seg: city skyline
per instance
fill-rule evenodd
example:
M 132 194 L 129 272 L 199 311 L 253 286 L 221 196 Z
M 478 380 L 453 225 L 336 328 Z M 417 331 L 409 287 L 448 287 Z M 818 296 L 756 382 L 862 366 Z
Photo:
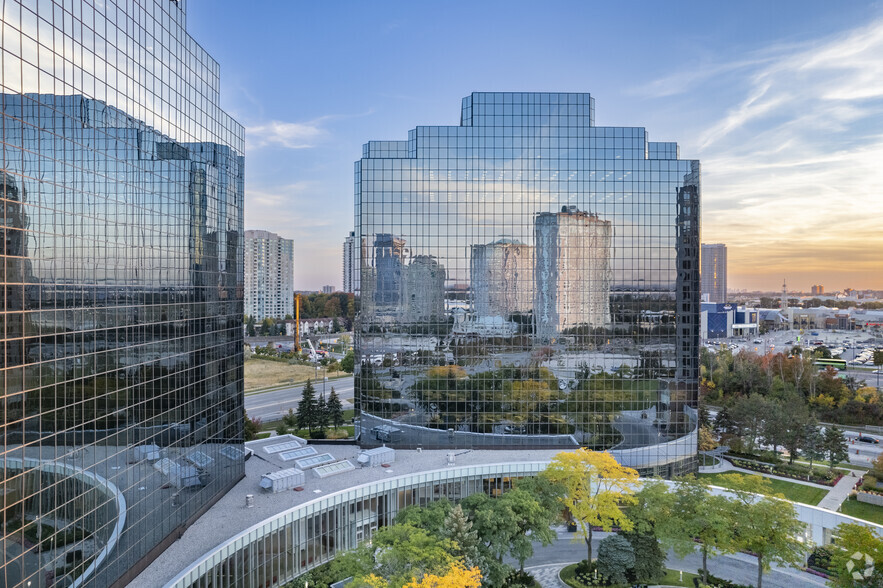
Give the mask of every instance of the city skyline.
M 819 1 L 713 5 L 693 2 L 677 7 L 634 2 L 627 18 L 621 18 L 623 6 L 554 3 L 537 12 L 528 3 L 487 3 L 470 8 L 470 18 L 460 19 L 458 10 L 416 5 L 381 11 L 365 6 L 290 5 L 274 8 L 278 16 L 268 23 L 262 10 L 247 15 L 222 1 L 190 0 L 188 7 L 198 38 L 222 61 L 225 78 L 223 105 L 246 124 L 248 156 L 246 227 L 292 234 L 305 258 L 296 271 L 296 290 L 312 290 L 340 282 L 339 244 L 353 227 L 348 213 L 353 195 L 348 173 L 365 137 L 392 139 L 404 136 L 414 119 L 440 125 L 456 124 L 457 111 L 449 105 L 474 89 L 515 89 L 590 92 L 607 106 L 598 125 L 627 124 L 637 113 L 659 141 L 681 136 L 681 150 L 703 160 L 703 241 L 728 243 L 730 289 L 777 291 L 785 276 L 793 289 L 807 291 L 821 281 L 832 291 L 847 288 L 883 288 L 883 267 L 873 247 L 881 241 L 875 222 L 883 212 L 883 201 L 873 191 L 883 178 L 877 164 L 883 151 L 882 80 L 883 16 L 879 5 L 868 2 L 839 6 Z M 246 36 L 260 27 L 262 43 L 230 45 L 226 31 L 235 30 Z M 366 67 L 354 64 L 363 47 L 392 59 Z M 584 23 L 604 23 L 586 35 Z M 494 21 L 494 34 L 482 24 Z

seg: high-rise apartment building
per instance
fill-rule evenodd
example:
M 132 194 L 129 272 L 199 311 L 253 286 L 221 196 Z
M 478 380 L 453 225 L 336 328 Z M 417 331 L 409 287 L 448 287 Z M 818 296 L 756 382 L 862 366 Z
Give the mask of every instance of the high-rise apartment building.
M 610 325 L 610 249 L 612 232 L 610 220 L 600 220 L 596 214 L 578 211 L 575 205 L 570 205 L 555 213 L 544 212 L 537 215 L 535 225 L 536 256 L 534 316 L 537 334 L 541 337 L 552 339 L 566 333 L 569 329 L 603 327 Z
M 245 313 L 259 323 L 266 318 L 281 319 L 294 313 L 294 244 L 293 240 L 283 238 L 274 233 L 261 230 L 247 230 L 245 234 Z
M 727 249 L 725 244 L 701 244 L 701 283 L 702 293 L 707 302 L 718 303 L 727 303 Z
M 699 327 L 699 162 L 679 159 L 677 144 L 651 142 L 643 127 L 595 127 L 593 99 L 587 94 L 527 93 L 475 93 L 463 100 L 460 126 L 417 126 L 404 141 L 370 141 L 355 166 L 355 244 L 359 255 L 362 307 L 356 327 L 357 391 L 362 444 L 437 447 L 589 447 L 612 450 L 625 464 L 666 475 L 695 466 Z
M 516 315 L 528 315 L 532 311 L 534 299 L 534 248 L 521 242 L 506 238 L 502 238 L 491 243 L 473 245 L 471 249 L 470 270 L 470 278 L 472 297 L 472 308 L 476 317 L 498 317 L 507 321 L 516 318 Z
M 811 294 L 814 295 L 823 295 L 824 293 L 824 286 L 822 285 L 813 285 L 811 288 Z
M 1 332 L 3 401 L 0 492 L 3 496 L 0 582 L 5 586 L 123 586 L 244 474 L 243 428 L 242 295 L 243 128 L 219 108 L 219 65 L 186 33 L 184 2 L 149 0 L 122 5 L 112 2 L 30 2 L 7 0 L 2 6 L 2 67 L 0 71 L 0 198 L 2 237 L 0 248 L 0 276 L 5 290 Z
M 342 268 L 342 282 L 343 286 L 342 291 L 348 293 L 359 294 L 359 281 L 360 275 L 358 263 L 358 257 L 359 253 L 356 245 L 355 232 L 351 231 L 345 240 L 343 245 Z

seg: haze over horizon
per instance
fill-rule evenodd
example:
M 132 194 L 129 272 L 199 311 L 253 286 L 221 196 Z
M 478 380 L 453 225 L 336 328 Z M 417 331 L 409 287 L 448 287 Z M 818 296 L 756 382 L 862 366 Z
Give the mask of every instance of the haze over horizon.
M 880 221 L 883 216 L 883 165 L 883 11 L 880 3 L 750 2 L 734 5 L 687 2 L 677 7 L 641 2 L 611 5 L 553 1 L 539 10 L 528 2 L 448 3 L 444 7 L 402 4 L 380 10 L 370 4 L 281 4 L 245 11 L 229 0 L 189 0 L 191 31 L 222 65 L 224 107 L 247 127 L 246 227 L 272 230 L 295 241 L 295 288 L 313 291 L 328 283 L 340 288 L 341 244 L 353 225 L 353 162 L 361 156 L 362 143 L 375 139 L 402 140 L 417 125 L 457 125 L 461 98 L 475 91 L 547 91 L 590 92 L 596 100 L 596 125 L 646 126 L 652 141 L 678 141 L 682 158 L 700 158 L 703 172 L 703 241 L 728 244 L 730 289 L 779 291 L 785 278 L 791 291 L 809 291 L 812 284 L 823 284 L 827 290 L 883 288 Z M 239 31 L 237 42 L 230 43 L 229 30 Z

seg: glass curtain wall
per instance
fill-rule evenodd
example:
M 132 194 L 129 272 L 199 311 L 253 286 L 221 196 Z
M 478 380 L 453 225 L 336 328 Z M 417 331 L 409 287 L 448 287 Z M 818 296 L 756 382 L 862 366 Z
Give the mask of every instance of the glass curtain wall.
M 626 449 L 652 446 L 688 435 L 696 426 L 689 410 L 697 404 L 699 295 L 699 162 L 680 159 L 677 144 L 652 142 L 643 127 L 595 127 L 593 99 L 587 94 L 535 93 L 475 93 L 463 100 L 460 126 L 417 126 L 405 141 L 370 141 L 355 165 L 355 223 L 360 252 L 361 305 L 356 337 L 357 387 L 362 443 L 433 447 L 589 447 L 597 449 Z
M 242 232 L 243 188 L 242 127 L 219 109 L 219 65 L 186 33 L 184 3 L 167 0 L 80 2 L 7 0 L 3 2 L 0 83 L 0 274 L 4 296 L 0 314 L 2 413 L 0 436 L 0 492 L 3 496 L 0 582 L 6 586 L 125 585 L 152 556 L 175 540 L 176 532 L 243 476 L 242 317 Z

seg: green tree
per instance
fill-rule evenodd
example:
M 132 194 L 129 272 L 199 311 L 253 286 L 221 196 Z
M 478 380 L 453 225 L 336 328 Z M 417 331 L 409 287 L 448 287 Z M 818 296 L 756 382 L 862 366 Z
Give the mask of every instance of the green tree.
M 409 506 L 401 510 L 396 517 L 396 524 L 409 524 L 415 527 L 426 530 L 431 533 L 441 533 L 444 528 L 444 523 L 452 508 L 451 502 L 447 498 L 443 498 L 439 500 L 431 502 L 424 507 L 416 506 Z
M 811 474 L 814 462 L 825 458 L 825 443 L 824 436 L 819 429 L 818 424 L 813 420 L 807 424 L 800 449 L 803 456 L 809 460 L 810 464 L 810 472 Z M 807 477 L 809 480 L 809 472 Z
M 598 551 L 597 568 L 598 572 L 614 584 L 624 584 L 628 582 L 628 575 L 635 566 L 636 556 L 634 549 L 629 541 L 620 535 L 616 534 L 606 537 L 600 541 Z
M 677 491 L 673 494 L 674 501 L 668 514 L 658 525 L 658 532 L 665 542 L 672 547 L 676 554 L 683 557 L 693 552 L 698 540 L 702 556 L 702 568 L 703 582 L 708 584 L 708 554 L 720 554 L 733 552 L 732 521 L 729 501 L 726 497 L 713 495 L 708 485 L 691 475 L 677 480 Z
M 340 360 L 340 366 L 341 370 L 347 373 L 353 373 L 355 360 L 353 350 L 348 350 L 344 357 Z
M 249 337 L 256 337 L 256 325 L 254 316 L 249 316 L 248 318 L 246 330 Z
M 245 441 L 251 441 L 255 439 L 260 431 L 261 425 L 261 418 L 256 418 L 252 419 L 248 417 L 247 412 L 244 411 L 244 437 Z
M 748 451 L 753 453 L 758 439 L 763 434 L 765 417 L 772 411 L 771 403 L 760 394 L 755 393 L 747 396 L 740 397 L 734 402 L 730 411 L 730 417 L 735 425 L 737 433 L 746 445 Z
M 792 503 L 785 500 L 780 496 L 771 497 L 771 486 L 768 480 L 760 477 L 731 474 L 731 487 L 736 498 L 731 501 L 730 516 L 733 529 L 733 548 L 754 554 L 758 563 L 757 588 L 762 588 L 763 573 L 771 568 L 772 562 L 795 566 L 803 564 L 804 544 L 797 539 L 805 531 L 805 526 L 797 517 L 796 511 Z
M 373 572 L 388 580 L 390 587 L 401 587 L 415 578 L 421 577 L 425 574 L 443 574 L 458 561 L 453 554 L 455 546 L 452 541 L 407 524 L 382 527 L 372 536 L 372 544 L 375 566 Z M 356 578 L 356 586 L 363 580 Z
M 523 571 L 525 561 L 534 555 L 533 542 L 537 541 L 544 546 L 550 545 L 556 538 L 556 534 L 550 527 L 554 519 L 554 513 L 550 513 L 537 498 L 530 493 L 523 489 L 516 488 L 507 492 L 494 501 L 499 516 L 508 517 L 515 525 L 515 533 L 507 538 L 509 555 L 519 562 L 519 568 Z
M 848 460 L 848 447 L 842 430 L 835 425 L 826 428 L 823 439 L 824 454 L 830 465 L 831 470 L 838 463 Z
M 629 581 L 644 584 L 660 584 L 666 573 L 666 555 L 660 546 L 660 542 L 653 533 L 636 533 L 632 532 L 621 535 L 632 545 L 635 561 Z
M 292 429 L 297 427 L 298 425 L 297 415 L 296 415 L 291 407 L 288 411 L 283 417 L 283 422 L 287 427 Z
M 260 335 L 267 336 L 271 334 L 271 330 L 274 325 L 274 319 L 267 317 L 262 321 L 260 331 Z
M 622 466 L 607 452 L 594 452 L 581 448 L 572 452 L 563 452 L 556 455 L 548 466 L 540 475 L 561 486 L 561 502 L 568 510 L 579 526 L 578 536 L 585 540 L 587 548 L 587 561 L 592 562 L 592 528 L 597 525 L 608 532 L 615 524 L 627 532 L 634 527 L 620 507 L 635 503 L 634 488 L 638 479 L 637 471 Z
M 324 393 L 320 393 L 315 408 L 315 415 L 314 424 L 323 434 L 328 427 L 330 418 L 329 417 L 328 405 L 325 398 Z
M 779 419 L 782 432 L 781 438 L 783 446 L 789 451 L 789 464 L 793 464 L 794 459 L 800 449 L 804 444 L 807 427 L 814 422 L 807 405 L 802 397 L 798 397 L 797 394 L 790 394 L 783 403 L 779 403 L 779 412 L 783 414 L 783 418 Z
M 342 426 L 344 420 L 342 404 L 333 386 L 328 399 L 327 406 L 328 418 L 333 427 L 336 429 Z
M 461 558 L 468 567 L 477 566 L 481 569 L 484 562 L 479 550 L 480 540 L 476 531 L 472 529 L 472 524 L 463 510 L 461 505 L 457 505 L 450 509 L 443 522 L 442 531 L 443 537 L 451 540 L 456 546 L 453 553 L 456 557 Z
M 302 429 L 306 428 L 312 435 L 312 430 L 315 425 L 316 419 L 316 408 L 315 391 L 310 379 L 308 379 L 302 389 L 302 397 L 298 405 L 296 415 L 298 428 Z
M 864 525 L 844 523 L 836 527 L 837 544 L 840 548 L 835 551 L 831 559 L 831 569 L 837 573 L 832 582 L 834 586 L 842 588 L 877 588 L 883 585 L 883 539 L 872 530 Z M 873 564 L 869 566 L 867 562 L 868 557 Z

